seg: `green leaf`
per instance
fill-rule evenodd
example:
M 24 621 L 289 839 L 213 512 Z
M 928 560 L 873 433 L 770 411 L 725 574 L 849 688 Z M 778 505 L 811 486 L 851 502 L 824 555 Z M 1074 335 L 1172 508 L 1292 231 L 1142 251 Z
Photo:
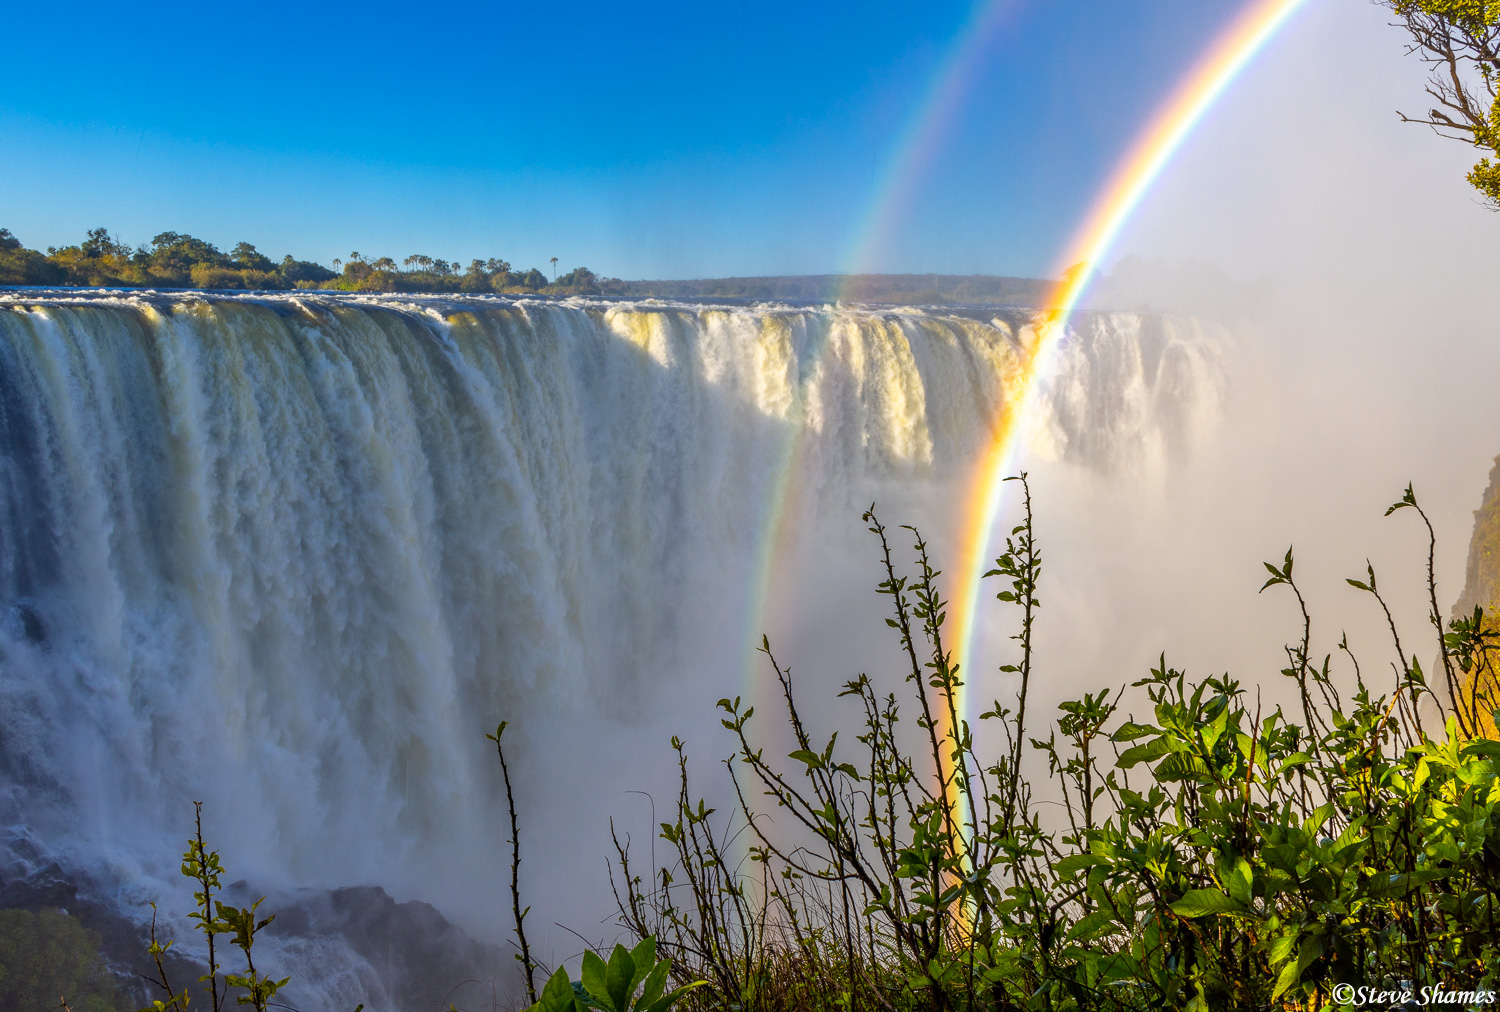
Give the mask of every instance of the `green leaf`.
M 617 943 L 606 968 L 605 980 L 608 996 L 615 1012 L 628 1012 L 635 967 L 630 951 Z
M 1196 756 L 1179 753 L 1166 757 L 1155 770 L 1155 778 L 1161 782 L 1167 782 L 1205 778 L 1211 775 L 1208 767 Z
M 609 996 L 606 979 L 607 968 L 603 960 L 593 951 L 585 951 L 583 955 L 581 974 L 581 982 L 591 997 L 602 1004 L 608 1002 Z M 621 1012 L 617 1008 L 611 1012 Z
M 1160 729 L 1152 725 L 1139 724 L 1128 720 L 1118 728 L 1111 737 L 1111 740 L 1116 742 L 1131 741 L 1143 736 L 1153 734 L 1161 734 Z
M 670 968 L 671 960 L 663 959 L 652 968 L 646 977 L 641 993 L 635 1003 L 635 1009 L 648 1007 L 657 1001 L 662 995 Z
M 1279 998 L 1287 991 L 1298 983 L 1300 978 L 1300 972 L 1297 960 L 1289 960 L 1283 968 L 1278 977 L 1273 993 L 1273 998 Z
M 682 998 L 685 994 L 700 987 L 707 985 L 707 981 L 699 980 L 673 990 L 645 1008 L 638 1008 L 635 1012 L 664 1012 Z
M 1307 936 L 1302 940 L 1296 965 L 1299 978 L 1310 965 L 1324 954 L 1326 937 L 1321 934 L 1312 934 Z
M 1464 755 L 1475 756 L 1493 759 L 1500 759 L 1500 741 L 1489 739 L 1477 739 L 1466 742 L 1462 750 Z
M 1171 904 L 1170 909 L 1179 916 L 1189 919 L 1225 913 L 1242 913 L 1246 911 L 1244 906 L 1221 891 L 1214 889 L 1193 889 L 1184 894 L 1182 898 Z
M 656 965 L 656 940 L 654 936 L 647 936 L 630 951 L 630 956 L 634 969 L 628 991 L 628 996 L 634 996 L 638 986 L 653 972 Z
M 1246 858 L 1240 857 L 1235 860 L 1235 865 L 1225 878 L 1224 884 L 1230 896 L 1237 902 L 1248 907 L 1253 897 L 1253 870 Z
M 538 1012 L 570 1012 L 574 1002 L 574 991 L 566 969 L 560 966 L 548 980 L 537 1004 L 531 1007 Z
M 1171 747 L 1167 744 L 1164 738 L 1158 737 L 1149 742 L 1127 749 L 1119 758 L 1116 763 L 1117 767 L 1124 769 L 1129 769 L 1141 762 L 1150 762 L 1172 751 Z
M 1077 941 L 1086 943 L 1094 937 L 1118 923 L 1111 911 L 1100 909 L 1087 914 L 1075 924 L 1069 933 L 1069 937 Z
M 1111 864 L 1108 859 L 1100 855 L 1089 853 L 1082 853 L 1067 856 L 1058 861 L 1054 866 L 1055 873 L 1060 877 L 1071 875 L 1079 871 L 1094 866 Z

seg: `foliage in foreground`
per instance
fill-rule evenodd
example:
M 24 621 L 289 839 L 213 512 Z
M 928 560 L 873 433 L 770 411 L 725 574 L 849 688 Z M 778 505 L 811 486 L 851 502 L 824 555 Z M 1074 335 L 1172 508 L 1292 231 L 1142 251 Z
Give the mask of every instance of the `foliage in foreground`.
M 648 936 L 632 949 L 616 944 L 607 964 L 596 952 L 586 951 L 582 958 L 581 978 L 577 983 L 570 981 L 566 968 L 560 967 L 549 978 L 538 1001 L 531 1006 L 532 1012 L 587 1012 L 590 1008 L 603 1012 L 668 1012 L 682 997 L 707 982 L 694 981 L 666 991 L 672 963 L 669 959 L 656 960 L 656 940 Z
M 1297 699 L 1290 709 L 1265 705 L 1228 675 L 1193 681 L 1163 661 L 1129 690 L 1099 692 L 1065 704 L 1041 731 L 1026 722 L 1041 557 L 1033 535 L 1029 493 L 1025 513 L 991 574 L 1006 584 L 998 597 L 1019 609 L 1018 654 L 1003 694 L 981 718 L 993 752 L 983 752 L 958 705 L 961 676 L 942 637 L 946 610 L 925 545 L 915 533 L 916 574 L 899 576 L 885 527 L 866 514 L 884 559 L 886 595 L 906 668 L 904 701 L 863 674 L 844 687 L 863 724 L 853 747 L 816 733 L 805 718 L 790 675 L 768 652 L 796 748 L 778 761 L 740 699 L 719 703 L 737 748 L 729 763 L 739 808 L 727 822 L 690 794 L 682 748 L 676 818 L 660 830 L 675 859 L 643 876 L 616 839 L 622 922 L 637 934 L 657 936 L 683 976 L 712 982 L 692 1000 L 706 1007 L 745 1009 L 1274 1009 L 1326 1005 L 1336 984 L 1496 991 L 1500 943 L 1500 742 L 1491 741 L 1492 639 L 1481 612 L 1446 629 L 1435 602 L 1430 523 L 1428 587 L 1440 669 L 1436 688 L 1402 641 L 1372 569 L 1350 584 L 1368 593 L 1387 618 L 1394 656 L 1382 692 L 1367 678 L 1345 640 L 1336 645 L 1349 674 L 1336 677 L 1331 653 L 1319 659 L 1290 549 L 1264 585 L 1295 596 L 1303 622 L 1281 673 Z M 1047 763 L 1046 786 L 1035 790 L 1021 771 L 1026 746 Z M 1421 511 L 1411 490 L 1389 510 Z
M 288 978 L 276 979 L 255 967 L 253 948 L 256 935 L 273 921 L 276 915 L 256 916 L 263 898 L 242 909 L 218 900 L 224 871 L 217 851 L 208 850 L 202 835 L 201 802 L 195 806 L 195 830 L 182 857 L 181 874 L 194 881 L 196 908 L 189 916 L 204 939 L 206 972 L 196 979 L 209 999 L 210 1012 L 222 1012 L 233 993 L 236 1005 L 249 1005 L 257 1012 L 267 1012 L 279 990 L 288 983 Z M 175 990 L 166 968 L 166 955 L 175 943 L 157 941 L 154 902 L 148 951 L 155 964 L 156 976 L 148 981 L 165 993 L 139 1012 L 187 1012 L 190 1000 L 188 989 Z M 228 936 L 229 943 L 240 949 L 245 968 L 243 973 L 227 973 L 219 960 L 220 947 L 216 944 L 221 936 Z

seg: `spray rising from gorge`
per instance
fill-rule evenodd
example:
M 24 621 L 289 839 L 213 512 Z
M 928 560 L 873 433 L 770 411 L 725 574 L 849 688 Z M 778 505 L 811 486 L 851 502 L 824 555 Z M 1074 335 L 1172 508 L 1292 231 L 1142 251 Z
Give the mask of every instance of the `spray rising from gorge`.
M 241 875 L 268 889 L 372 884 L 431 902 L 472 930 L 493 936 L 502 800 L 483 734 L 502 718 L 522 725 L 523 765 L 616 769 L 615 777 L 569 794 L 567 809 L 597 815 L 631 784 L 620 753 L 655 747 L 673 699 L 700 724 L 712 698 L 738 690 L 761 630 L 763 593 L 834 621 L 842 606 L 816 579 L 778 577 L 778 544 L 817 530 L 847 531 L 872 499 L 938 526 L 1026 367 L 1036 338 L 1030 311 L 970 312 L 378 298 L 17 295 L 0 307 L 0 600 L 5 671 L 0 766 L 11 878 L 52 864 L 88 877 L 122 909 L 171 884 L 171 859 L 192 799 L 232 798 L 209 813 Z M 1089 318 L 1059 352 L 1031 440 L 1044 453 L 1097 470 L 1170 455 L 1213 423 L 1225 393 L 1226 335 L 1192 320 L 1105 313 Z M 542 853 L 597 852 L 598 819 L 565 831 L 552 799 L 523 791 Z

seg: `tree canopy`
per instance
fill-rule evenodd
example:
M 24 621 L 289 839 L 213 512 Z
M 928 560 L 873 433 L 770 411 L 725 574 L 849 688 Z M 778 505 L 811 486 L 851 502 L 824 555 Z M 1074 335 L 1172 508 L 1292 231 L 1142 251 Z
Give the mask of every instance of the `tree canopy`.
M 517 272 L 504 258 L 471 259 L 466 269 L 458 262 L 415 253 L 399 261 L 389 256 L 368 257 L 357 251 L 333 262 L 335 269 L 286 255 L 278 263 L 244 240 L 237 243 L 226 252 L 204 239 L 174 231 L 163 231 L 136 249 L 102 227 L 88 230 L 79 244 L 40 252 L 26 247 L 8 229 L 0 228 L 0 285 L 18 285 L 262 290 L 329 289 L 348 291 L 587 294 L 625 294 L 625 284 L 617 279 L 602 278 L 582 266 L 552 282 L 537 268 Z
M 1483 194 L 1492 206 L 1500 211 L 1500 163 L 1489 156 L 1500 155 L 1500 98 L 1497 94 L 1497 77 L 1500 73 L 1500 0 L 1384 0 L 1413 40 L 1408 51 L 1420 57 L 1430 70 L 1426 93 L 1434 103 L 1423 115 L 1400 114 L 1404 121 L 1427 125 L 1443 137 L 1465 141 L 1485 153 L 1468 173 L 1468 181 Z

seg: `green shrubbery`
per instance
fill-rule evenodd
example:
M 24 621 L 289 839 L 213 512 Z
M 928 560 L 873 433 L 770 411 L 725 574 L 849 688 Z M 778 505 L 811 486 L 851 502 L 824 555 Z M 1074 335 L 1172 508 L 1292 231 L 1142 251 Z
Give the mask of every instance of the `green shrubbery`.
M 248 1005 L 257 1012 L 267 1012 L 269 1006 L 288 1007 L 273 1001 L 278 991 L 289 982 L 289 978 L 276 979 L 255 966 L 253 948 L 257 934 L 273 922 L 275 915 L 257 916 L 263 897 L 244 909 L 219 900 L 223 870 L 218 852 L 208 849 L 202 836 L 201 803 L 195 804 L 195 830 L 182 857 L 181 873 L 195 883 L 195 910 L 188 915 L 203 938 L 205 973 L 196 978 L 207 998 L 210 1012 L 222 1012 L 233 993 L 235 1005 Z M 187 1012 L 191 999 L 188 989 L 176 990 L 167 968 L 166 957 L 174 941 L 161 942 L 157 938 L 154 903 L 148 951 L 154 962 L 156 975 L 148 981 L 164 995 L 139 1012 Z M 220 937 L 227 937 L 229 944 L 240 949 L 245 968 L 242 973 L 227 972 L 221 961 Z
M 675 860 L 643 877 L 617 839 L 621 916 L 633 932 L 658 936 L 685 976 L 713 982 L 701 1004 L 742 1009 L 1273 1009 L 1327 1005 L 1335 985 L 1486 991 L 1499 989 L 1500 743 L 1488 739 L 1492 639 L 1480 615 L 1445 629 L 1431 594 L 1444 691 L 1435 692 L 1391 622 L 1394 656 L 1386 691 L 1377 691 L 1355 663 L 1346 678 L 1313 652 L 1312 623 L 1286 554 L 1263 588 L 1286 587 L 1302 607 L 1303 625 L 1282 672 L 1298 701 L 1291 711 L 1265 706 L 1228 675 L 1192 681 L 1163 661 L 1129 690 L 1101 692 L 1062 704 L 1055 720 L 1037 729 L 1025 720 L 1040 567 L 1028 508 L 993 573 L 1006 581 L 999 598 L 1020 608 L 1017 701 L 996 700 L 981 719 L 995 726 L 999 755 L 982 755 L 956 705 L 960 676 L 942 639 L 945 609 L 923 541 L 915 539 L 916 574 L 898 576 L 885 528 L 867 514 L 883 553 L 892 618 L 906 662 L 906 703 L 861 675 L 843 690 L 863 715 L 855 746 L 813 734 L 787 672 L 771 658 L 796 749 L 779 762 L 755 733 L 754 710 L 724 699 L 724 724 L 738 742 L 730 767 L 738 797 L 736 819 L 725 821 L 690 795 L 684 758 L 675 820 L 661 827 Z M 1023 747 L 1041 754 L 1049 771 L 1044 788 L 1021 776 Z M 1385 606 L 1372 569 L 1354 584 Z M 748 861 L 736 860 L 738 836 L 750 838 Z M 1396 509 L 1419 509 L 1410 489 Z
M 54 909 L 38 910 L 0 909 L 0 1009 L 41 1011 L 58 1008 L 64 995 L 72 1012 L 114 1012 L 118 1008 L 116 983 L 100 955 L 100 939 L 65 911 Z
M 665 989 L 672 969 L 670 960 L 656 960 L 656 939 L 648 937 L 631 949 L 616 944 L 607 963 L 594 951 L 586 951 L 582 958 L 581 979 L 575 983 L 570 980 L 565 968 L 559 967 L 548 980 L 538 1001 L 533 1004 L 531 1012 L 587 1012 L 590 1008 L 603 1012 L 667 1012 L 687 994 L 707 982 L 695 981 L 670 990 Z

